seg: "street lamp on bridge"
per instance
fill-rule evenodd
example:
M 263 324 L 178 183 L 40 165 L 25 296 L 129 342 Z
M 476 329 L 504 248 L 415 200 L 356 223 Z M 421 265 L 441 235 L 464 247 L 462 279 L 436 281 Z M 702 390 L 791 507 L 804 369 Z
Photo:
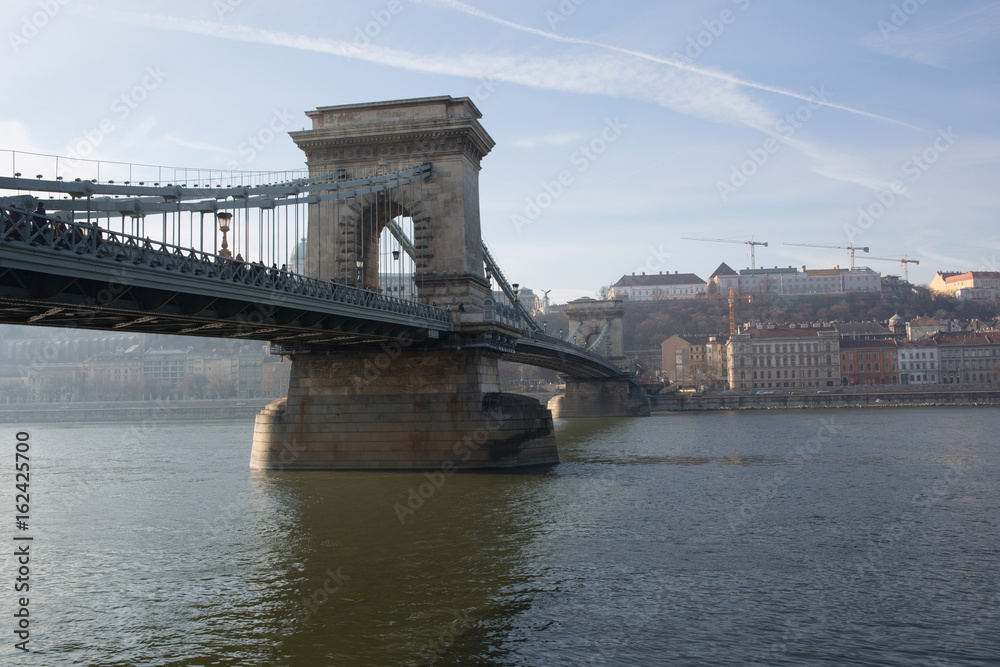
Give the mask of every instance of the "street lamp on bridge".
M 227 234 L 230 230 L 230 221 L 234 214 L 227 212 L 221 212 L 217 214 L 219 229 L 222 233 L 221 248 L 218 253 L 220 257 L 227 258 L 231 258 L 232 254 L 228 248 Z

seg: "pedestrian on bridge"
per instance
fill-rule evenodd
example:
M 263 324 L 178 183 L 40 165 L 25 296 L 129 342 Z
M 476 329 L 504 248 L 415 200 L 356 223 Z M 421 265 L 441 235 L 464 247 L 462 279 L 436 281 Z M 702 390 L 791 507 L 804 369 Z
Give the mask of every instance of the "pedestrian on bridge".
M 31 218 L 31 235 L 30 239 L 32 245 L 38 245 L 45 239 L 47 245 L 51 245 L 51 232 L 47 218 L 47 213 L 43 202 L 39 201 L 35 211 Z

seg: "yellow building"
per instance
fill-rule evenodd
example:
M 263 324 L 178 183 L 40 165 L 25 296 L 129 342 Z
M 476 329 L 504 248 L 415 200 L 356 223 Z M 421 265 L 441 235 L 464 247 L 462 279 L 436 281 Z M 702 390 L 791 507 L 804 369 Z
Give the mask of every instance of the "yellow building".
M 1000 272 L 992 271 L 970 271 L 965 273 L 953 272 L 937 272 L 928 287 L 932 292 L 953 296 L 957 298 L 980 299 L 996 299 L 1000 294 Z

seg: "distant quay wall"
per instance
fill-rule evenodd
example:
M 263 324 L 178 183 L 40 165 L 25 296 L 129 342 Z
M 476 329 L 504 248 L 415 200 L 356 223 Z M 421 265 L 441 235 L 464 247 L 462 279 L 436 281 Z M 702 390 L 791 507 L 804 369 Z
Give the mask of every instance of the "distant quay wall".
M 804 393 L 763 395 L 719 393 L 699 396 L 683 395 L 658 395 L 650 397 L 651 411 L 655 413 L 697 411 L 716 411 L 784 409 L 849 408 L 867 407 L 874 408 L 935 406 L 1000 406 L 1000 390 L 992 389 L 966 390 L 851 392 L 835 393 L 835 389 L 828 393 Z
M 152 420 L 184 420 L 193 421 L 235 419 L 252 420 L 272 399 L 241 399 L 237 400 L 140 401 L 120 402 L 49 404 L 36 403 L 0 405 L 0 423 L 17 424 L 57 422 L 138 422 Z

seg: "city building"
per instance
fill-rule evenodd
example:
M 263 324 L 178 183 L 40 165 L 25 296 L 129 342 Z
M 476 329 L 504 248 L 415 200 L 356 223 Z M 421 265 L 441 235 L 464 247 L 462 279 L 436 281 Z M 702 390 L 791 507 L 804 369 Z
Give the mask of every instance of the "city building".
M 830 327 L 800 327 L 799 326 L 755 328 L 733 336 L 728 344 L 727 363 L 729 386 L 734 389 L 817 388 L 838 386 L 841 382 L 839 338 L 836 331 Z
M 997 384 L 1000 380 L 1000 332 L 984 332 L 980 333 L 936 333 L 925 343 L 937 345 L 940 371 L 939 384 Z
M 412 273 L 380 273 L 378 278 L 379 282 L 379 289 L 382 294 L 408 300 L 416 300 L 417 296 L 416 284 Z
M 291 363 L 288 359 L 278 355 L 268 355 L 263 358 L 261 370 L 261 396 L 271 398 L 277 398 L 286 396 L 290 377 Z
M 238 354 L 238 398 L 256 398 L 262 396 L 263 365 L 264 356 L 263 351 L 264 347 L 253 346 L 252 348 L 242 348 Z
M 726 342 L 714 336 L 695 337 L 691 340 L 683 360 L 684 381 L 692 382 L 696 389 L 728 389 L 727 347 Z
M 724 277 L 732 280 L 733 276 L 738 280 L 739 274 L 724 262 L 719 265 L 719 266 L 711 275 L 708 281 L 708 291 L 712 294 L 723 294 L 721 287 L 721 283 Z M 728 295 L 728 286 L 724 293 Z M 727 286 L 732 284 L 732 282 L 727 282 Z
M 532 289 L 522 287 L 517 290 L 517 300 L 529 314 L 534 315 L 539 314 L 542 308 L 543 300 L 539 299 Z M 493 290 L 493 300 L 496 304 L 513 305 L 501 290 Z
M 139 345 L 132 345 L 127 348 L 115 352 L 101 353 L 88 358 L 83 364 L 85 381 L 88 396 L 94 400 L 120 400 L 126 397 L 128 391 L 142 383 L 143 355 Z
M 661 343 L 661 362 L 663 366 L 663 377 L 673 383 L 690 384 L 698 388 L 713 389 L 726 388 L 728 384 L 727 353 L 725 341 L 715 336 L 675 335 Z
M 84 368 L 82 363 L 56 363 L 55 364 L 33 365 L 27 367 L 26 383 L 32 395 L 33 400 L 40 401 L 57 402 L 77 400 L 81 400 L 84 392 Z
M 898 275 L 883 275 L 881 278 L 881 289 L 883 298 L 889 299 L 892 298 L 902 298 L 913 292 L 913 285 Z
M 896 339 L 868 339 L 840 340 L 841 385 L 893 385 L 898 383 L 898 364 Z
M 962 299 L 997 299 L 1000 294 L 1000 272 L 994 271 L 970 271 L 968 272 L 937 272 L 929 285 L 929 289 L 935 293 L 948 295 Z
M 888 320 L 888 329 L 892 332 L 893 336 L 898 338 L 905 337 L 906 333 L 906 323 L 903 317 L 896 313 Z
M 683 378 L 684 368 L 684 355 L 690 344 L 690 338 L 676 334 L 661 342 L 661 365 L 663 377 L 671 383 L 679 382 Z
M 142 356 L 142 376 L 159 382 L 178 384 L 185 376 L 188 350 L 163 350 L 149 350 Z
M 239 365 L 238 358 L 232 353 L 215 351 L 205 352 L 192 351 L 187 354 L 185 371 L 187 375 L 204 375 L 210 383 L 224 384 L 229 382 L 236 383 L 239 378 Z
M 912 341 L 918 340 L 928 335 L 944 331 L 948 328 L 947 323 L 928 316 L 922 316 L 914 319 L 906 324 L 907 340 Z
M 898 344 L 899 383 L 905 385 L 923 385 L 939 383 L 938 346 L 933 338 L 925 338 L 918 342 L 905 341 Z
M 713 280 L 717 285 L 720 294 L 727 294 L 731 286 L 736 294 L 750 295 L 761 294 L 800 295 L 817 294 L 841 294 L 853 292 L 865 292 L 882 293 L 882 283 L 880 274 L 867 267 L 844 269 L 837 267 L 830 269 L 807 269 L 803 266 L 801 271 L 793 267 L 777 268 L 744 269 L 735 275 L 724 272 L 723 265 L 713 275 Z
M 837 333 L 841 340 L 874 340 L 889 339 L 894 337 L 894 333 L 877 322 L 871 322 L 836 322 L 829 324 Z
M 635 301 L 648 301 L 664 299 L 675 299 L 694 298 L 699 295 L 707 293 L 707 283 L 696 275 L 691 273 L 680 274 L 676 270 L 673 274 L 669 273 L 647 274 L 646 273 L 625 275 L 610 288 L 608 299 L 621 299 Z

